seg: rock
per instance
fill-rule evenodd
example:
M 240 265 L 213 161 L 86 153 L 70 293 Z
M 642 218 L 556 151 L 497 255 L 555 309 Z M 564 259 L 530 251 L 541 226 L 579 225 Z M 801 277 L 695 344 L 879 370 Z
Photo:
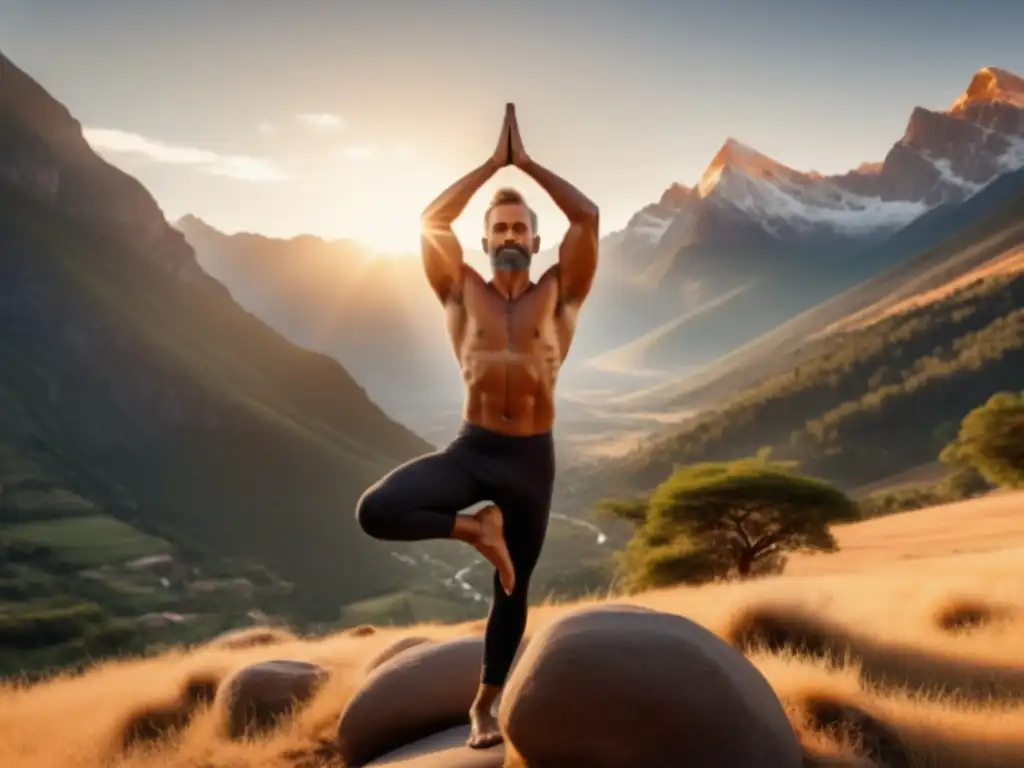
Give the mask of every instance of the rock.
M 396 656 L 411 648 L 427 643 L 432 642 L 429 638 L 418 636 L 407 636 L 398 639 L 378 652 L 367 661 L 363 667 L 363 674 L 367 675 Z
M 420 644 L 405 650 L 375 669 L 366 679 L 362 687 L 349 702 L 339 719 L 337 732 L 340 754 L 347 766 L 359 766 L 417 740 L 468 722 L 468 711 L 475 697 L 480 680 L 483 654 L 483 637 L 471 637 L 452 641 Z
M 469 735 L 469 725 L 454 727 L 427 737 L 378 758 L 367 764 L 367 768 L 383 767 L 392 768 L 503 768 L 505 757 L 504 745 L 497 745 L 486 750 L 471 749 L 465 745 Z
M 222 685 L 221 695 L 227 718 L 226 726 L 229 737 L 234 739 L 241 738 L 249 733 L 266 731 L 275 726 L 280 719 L 288 715 L 299 706 L 309 701 L 329 676 L 326 670 L 310 662 L 287 660 L 271 660 L 257 663 L 243 668 Z
M 800 768 L 803 759 L 797 737 L 775 693 L 760 673 L 741 653 L 701 626 L 681 616 L 642 609 L 607 606 L 580 610 L 562 617 L 534 637 L 506 684 L 498 717 L 509 746 L 531 768 L 555 768 L 574 764 L 591 768 L 674 768 L 683 764 L 721 768 Z

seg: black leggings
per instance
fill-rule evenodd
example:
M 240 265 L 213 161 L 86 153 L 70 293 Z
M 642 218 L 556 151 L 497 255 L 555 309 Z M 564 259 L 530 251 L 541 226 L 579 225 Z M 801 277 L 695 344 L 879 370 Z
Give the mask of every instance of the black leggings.
M 494 591 L 485 634 L 482 682 L 488 685 L 503 686 L 526 628 L 528 583 L 541 552 L 547 527 L 555 470 L 553 435 L 549 433 L 531 436 L 507 436 L 467 423 L 446 449 L 422 456 L 398 467 L 366 491 L 358 502 L 356 516 L 365 533 L 381 540 L 410 541 L 450 538 L 458 511 L 487 500 L 502 509 L 505 540 L 515 569 L 515 586 L 511 595 L 504 594 L 496 570 L 493 579 Z

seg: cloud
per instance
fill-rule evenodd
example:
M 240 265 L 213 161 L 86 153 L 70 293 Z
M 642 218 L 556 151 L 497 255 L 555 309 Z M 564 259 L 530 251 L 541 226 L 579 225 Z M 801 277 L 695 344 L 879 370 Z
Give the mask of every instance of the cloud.
M 99 154 L 132 155 L 145 158 L 154 162 L 173 165 L 192 166 L 208 174 L 255 182 L 281 181 L 287 176 L 270 160 L 246 156 L 224 155 L 200 148 L 172 145 L 136 134 L 115 129 L 88 127 L 83 129 L 84 138 Z
M 295 116 L 295 119 L 308 127 L 321 132 L 331 132 L 347 128 L 347 121 L 339 115 L 331 113 L 301 113 Z
M 269 122 L 262 122 L 258 124 L 257 128 L 259 132 L 265 135 L 275 135 L 277 132 L 277 127 L 273 124 Z
M 347 146 L 340 149 L 338 153 L 341 158 L 350 162 L 357 163 L 362 163 L 367 162 L 377 155 L 378 151 L 378 147 L 374 144 L 361 144 Z

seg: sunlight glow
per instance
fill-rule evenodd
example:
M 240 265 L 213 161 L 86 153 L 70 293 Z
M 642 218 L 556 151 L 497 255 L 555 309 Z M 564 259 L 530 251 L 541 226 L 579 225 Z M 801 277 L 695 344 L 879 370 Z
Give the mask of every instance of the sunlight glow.
M 318 162 L 318 171 L 306 180 L 304 193 L 289 201 L 284 213 L 300 213 L 301 225 L 281 228 L 292 236 L 300 232 L 314 232 L 329 238 L 342 238 L 356 241 L 373 251 L 377 258 L 418 257 L 420 250 L 420 217 L 425 207 L 439 194 L 474 165 L 467 161 L 464 168 L 448 161 L 436 160 L 409 144 L 357 142 L 325 150 Z M 558 243 L 568 223 L 544 191 L 518 169 L 508 168 L 500 171 L 478 191 L 460 217 L 454 222 L 453 229 L 463 247 L 467 262 L 479 268 L 486 268 L 486 259 L 481 248 L 484 212 L 495 190 L 502 186 L 513 186 L 523 192 L 541 219 L 542 247 Z M 269 220 L 264 230 L 274 229 Z
M 339 236 L 355 239 L 375 250 L 382 257 L 418 255 L 420 246 L 420 216 L 423 209 L 446 184 L 440 171 L 401 154 L 390 153 L 386 155 L 370 150 L 368 145 L 350 148 L 342 154 L 351 162 L 344 163 L 335 180 L 329 182 L 330 190 L 326 197 L 331 206 L 330 229 Z

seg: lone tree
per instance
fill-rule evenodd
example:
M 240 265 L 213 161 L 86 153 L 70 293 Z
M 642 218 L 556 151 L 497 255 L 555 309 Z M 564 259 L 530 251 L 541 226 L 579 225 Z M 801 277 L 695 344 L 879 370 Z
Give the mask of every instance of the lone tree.
M 786 465 L 769 463 L 762 459 L 749 459 L 730 463 L 703 463 L 677 470 L 645 500 L 606 500 L 599 505 L 603 512 L 635 523 L 635 535 L 617 559 L 623 585 L 628 589 L 647 589 L 685 582 L 700 583 L 734 574 L 743 579 L 762 573 L 782 570 L 787 552 L 797 550 L 834 551 L 837 547 L 828 525 L 858 519 L 858 507 L 848 496 L 824 481 L 801 475 Z
M 973 410 L 963 419 L 956 439 L 945 448 L 939 457 L 943 462 L 951 465 L 972 468 L 993 484 L 1001 487 L 1024 488 L 1024 393 L 1001 392 L 993 395 L 985 404 Z

